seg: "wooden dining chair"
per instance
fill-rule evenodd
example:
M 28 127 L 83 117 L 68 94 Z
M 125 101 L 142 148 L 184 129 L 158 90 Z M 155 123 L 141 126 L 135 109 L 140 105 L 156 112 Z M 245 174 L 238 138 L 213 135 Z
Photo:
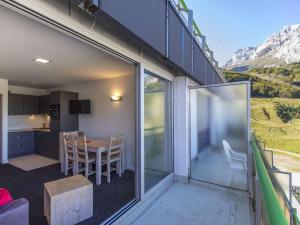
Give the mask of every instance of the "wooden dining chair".
M 92 163 L 95 163 L 96 161 L 96 155 L 93 153 L 88 152 L 87 147 L 86 137 L 82 135 L 78 135 L 75 139 L 75 149 L 78 161 L 77 165 L 78 171 L 79 172 L 77 173 L 85 171 L 85 176 L 87 179 L 89 175 L 95 174 L 96 171 L 94 170 L 93 169 Z
M 115 136 L 111 136 L 109 142 L 109 147 L 106 155 L 103 156 L 102 164 L 107 166 L 107 170 L 102 174 L 107 177 L 107 182 L 110 183 L 111 179 L 111 173 L 112 171 L 116 171 L 121 178 L 122 174 L 122 159 L 123 141 L 123 137 L 122 135 L 119 135 Z M 116 163 L 116 165 L 114 168 L 111 164 Z
M 68 174 L 68 172 L 71 168 L 74 176 L 75 175 L 77 174 L 77 155 L 75 149 L 75 137 L 77 136 L 77 132 L 63 132 L 62 134 L 63 138 L 63 142 L 64 158 L 64 170 L 66 177 Z

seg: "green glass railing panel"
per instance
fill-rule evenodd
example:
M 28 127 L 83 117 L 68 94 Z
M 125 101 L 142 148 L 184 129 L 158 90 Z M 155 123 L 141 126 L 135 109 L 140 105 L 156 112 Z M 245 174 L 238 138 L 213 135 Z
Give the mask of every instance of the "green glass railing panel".
M 286 218 L 278 200 L 275 190 L 266 168 L 255 140 L 252 136 L 251 144 L 253 151 L 253 156 L 256 169 L 259 180 L 264 201 L 270 225 L 288 225 L 289 223 Z
M 294 225 L 300 225 L 300 221 L 297 215 L 297 213 L 296 209 L 293 209 L 293 219 Z

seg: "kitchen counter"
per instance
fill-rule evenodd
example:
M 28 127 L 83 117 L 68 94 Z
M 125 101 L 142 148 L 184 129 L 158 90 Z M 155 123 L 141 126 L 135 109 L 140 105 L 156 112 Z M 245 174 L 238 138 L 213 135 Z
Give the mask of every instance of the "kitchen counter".
M 8 132 L 17 132 L 32 131 L 39 131 L 46 132 L 50 132 L 50 128 L 29 128 L 27 129 L 9 129 Z

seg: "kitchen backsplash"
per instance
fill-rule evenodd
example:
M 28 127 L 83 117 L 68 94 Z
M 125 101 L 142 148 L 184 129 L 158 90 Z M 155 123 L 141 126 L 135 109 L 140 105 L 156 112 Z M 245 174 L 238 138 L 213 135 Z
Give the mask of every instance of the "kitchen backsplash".
M 45 127 L 49 127 L 50 119 L 48 116 L 40 115 L 35 115 L 31 116 L 27 115 L 15 115 L 13 116 L 8 116 L 8 128 L 9 130 L 24 129 L 38 128 L 42 128 L 44 123 L 47 126 Z

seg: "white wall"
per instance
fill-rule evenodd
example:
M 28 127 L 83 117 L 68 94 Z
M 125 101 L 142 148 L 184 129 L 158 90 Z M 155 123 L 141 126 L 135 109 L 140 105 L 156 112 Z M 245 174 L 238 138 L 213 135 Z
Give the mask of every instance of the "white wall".
M 53 89 L 50 91 L 59 90 L 78 92 L 80 99 L 91 99 L 91 114 L 79 115 L 79 129 L 85 132 L 86 136 L 93 138 L 103 138 L 108 139 L 110 135 L 118 134 L 122 134 L 124 135 L 127 164 L 127 168 L 134 170 L 135 166 L 135 131 L 136 109 L 135 100 L 136 96 L 135 79 L 135 75 L 132 75 L 109 79 L 105 79 L 97 81 L 70 85 Z M 120 102 L 113 102 L 109 99 L 111 95 L 122 95 L 124 99 Z
M 189 157 L 189 142 L 188 131 L 189 127 L 188 110 L 188 91 L 187 87 L 188 83 L 185 77 L 176 77 L 174 84 L 174 172 L 176 176 L 177 174 L 178 179 L 183 179 L 187 181 L 188 177 Z
M 2 117 L 2 125 L 1 129 L 2 137 L 1 156 L 1 163 L 7 163 L 8 159 L 7 144 L 7 140 L 8 124 L 7 120 L 8 114 L 8 81 L 3 79 L 0 79 L 0 93 L 2 97 L 2 113 L 1 111 Z

